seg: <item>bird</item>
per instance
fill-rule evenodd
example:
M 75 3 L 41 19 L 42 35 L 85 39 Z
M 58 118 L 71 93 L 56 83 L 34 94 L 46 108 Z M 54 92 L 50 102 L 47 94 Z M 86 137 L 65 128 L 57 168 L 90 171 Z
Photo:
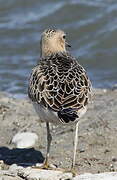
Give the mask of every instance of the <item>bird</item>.
M 47 150 L 45 159 L 43 164 L 43 168 L 48 169 L 49 167 L 49 161 L 50 149 L 52 137 L 50 130 L 50 123 L 59 124 L 63 125 L 66 124 L 68 125 L 73 124 L 76 126 L 74 140 L 73 157 L 71 167 L 71 169 L 74 169 L 76 160 L 76 154 L 78 139 L 78 130 L 80 118 L 86 113 L 88 105 L 90 101 L 91 95 L 91 88 L 92 86 L 86 71 L 78 62 L 77 58 L 73 57 L 67 49 L 71 46 L 66 39 L 66 34 L 63 30 L 57 29 L 48 29 L 44 30 L 41 36 L 40 45 L 40 58 L 36 66 L 32 70 L 29 80 L 28 89 L 28 95 L 33 104 L 35 109 L 38 114 L 40 121 L 45 122 L 47 130 Z

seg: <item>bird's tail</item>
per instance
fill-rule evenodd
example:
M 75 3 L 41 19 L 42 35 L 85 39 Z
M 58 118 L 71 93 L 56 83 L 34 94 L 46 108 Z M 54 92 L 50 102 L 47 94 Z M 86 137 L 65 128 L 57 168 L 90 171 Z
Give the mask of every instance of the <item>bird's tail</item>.
M 65 123 L 74 122 L 78 117 L 76 109 L 72 108 L 65 108 L 58 111 L 58 116 L 63 123 Z

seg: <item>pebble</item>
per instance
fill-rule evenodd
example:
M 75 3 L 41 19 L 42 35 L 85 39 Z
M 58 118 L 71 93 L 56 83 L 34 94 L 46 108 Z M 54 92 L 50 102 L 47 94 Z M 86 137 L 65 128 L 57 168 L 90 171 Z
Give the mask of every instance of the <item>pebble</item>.
M 9 168 L 10 171 L 16 171 L 23 168 L 22 166 L 18 166 L 17 164 L 12 164 Z
M 13 137 L 12 142 L 13 143 L 15 144 L 17 148 L 28 148 L 33 147 L 38 139 L 38 137 L 36 133 L 28 132 L 24 132 L 20 133 L 21 132 L 18 133 Z
M 112 161 L 115 162 L 117 162 L 117 157 L 112 157 Z

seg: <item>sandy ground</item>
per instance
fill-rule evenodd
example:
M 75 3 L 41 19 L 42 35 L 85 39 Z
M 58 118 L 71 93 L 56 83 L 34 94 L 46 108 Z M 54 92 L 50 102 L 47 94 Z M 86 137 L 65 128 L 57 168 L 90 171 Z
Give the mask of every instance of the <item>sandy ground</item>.
M 93 102 L 89 106 L 89 108 L 85 116 L 80 120 L 79 131 L 79 139 L 77 151 L 76 162 L 76 170 L 81 174 L 85 172 L 96 173 L 113 171 L 117 171 L 117 90 L 104 90 L 96 89 L 94 91 Z M 35 112 L 32 105 L 28 99 L 16 99 L 5 94 L 1 92 L 0 95 L 0 160 L 3 160 L 5 164 L 1 169 L 7 169 L 10 165 L 14 164 L 28 166 L 39 162 L 43 162 L 46 150 L 46 130 L 45 123 L 39 123 L 38 117 Z M 71 166 L 71 164 L 73 153 L 73 144 L 74 130 L 74 126 L 59 126 L 51 125 L 53 138 L 50 156 L 50 162 L 57 165 L 57 166 L 66 168 Z M 14 135 L 18 132 L 24 132 L 26 131 L 31 132 L 35 132 L 39 136 L 39 140 L 36 144 L 34 148 L 24 149 L 17 149 L 11 142 Z

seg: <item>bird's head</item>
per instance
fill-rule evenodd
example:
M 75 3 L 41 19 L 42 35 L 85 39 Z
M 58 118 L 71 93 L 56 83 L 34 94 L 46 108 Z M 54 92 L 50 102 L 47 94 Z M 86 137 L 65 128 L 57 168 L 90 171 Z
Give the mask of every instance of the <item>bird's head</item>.
M 41 56 L 47 56 L 53 54 L 53 53 L 66 52 L 66 46 L 70 47 L 70 46 L 66 41 L 66 35 L 64 31 L 60 30 L 50 29 L 45 30 L 42 34 L 41 39 L 41 44 L 40 42 L 41 48 Z

